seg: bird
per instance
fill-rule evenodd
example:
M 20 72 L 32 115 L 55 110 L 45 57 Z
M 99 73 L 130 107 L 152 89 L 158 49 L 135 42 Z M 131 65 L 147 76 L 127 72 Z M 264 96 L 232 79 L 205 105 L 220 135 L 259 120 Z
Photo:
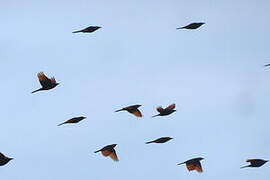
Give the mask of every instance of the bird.
M 0 166 L 2 166 L 6 165 L 9 161 L 13 159 L 13 158 L 6 157 L 5 155 L 0 152 Z
M 270 66 L 270 64 L 266 64 L 266 65 L 263 66 L 266 67 Z
M 196 23 L 192 23 L 186 26 L 182 27 L 176 28 L 177 30 L 182 29 L 196 29 L 203 25 L 204 24 L 206 23 L 203 22 L 200 22 Z
M 78 32 L 87 33 L 91 33 L 101 28 L 100 26 L 90 26 L 84 29 L 72 32 L 73 33 L 80 33 Z
M 37 91 L 49 90 L 57 86 L 58 85 L 60 84 L 58 83 L 57 83 L 54 77 L 53 76 L 50 80 L 43 72 L 39 72 L 41 73 L 37 73 L 39 74 L 37 75 L 40 83 L 42 87 L 41 88 L 34 91 L 31 93 L 39 92 Z
M 142 113 L 140 112 L 138 108 L 142 105 L 140 105 L 136 104 L 138 105 L 133 105 L 126 107 L 123 108 L 115 111 L 116 112 L 123 111 L 127 111 L 132 114 L 136 116 L 137 117 L 142 117 Z
M 108 157 L 106 156 L 110 156 L 112 160 L 113 159 L 115 161 L 119 161 L 118 157 L 117 156 L 116 152 L 114 148 L 117 144 L 110 144 L 112 145 L 108 145 L 99 150 L 98 150 L 93 153 L 101 152 L 103 156 Z
M 267 161 L 268 163 L 268 160 L 258 159 L 249 159 L 247 160 L 246 161 L 246 162 L 250 162 L 250 165 L 247 165 L 240 168 L 253 167 L 260 167 L 266 163 Z
M 204 159 L 205 158 L 199 157 L 198 158 L 194 158 L 178 164 L 176 165 L 186 164 L 188 170 L 190 171 L 195 170 L 200 173 L 204 172 L 203 171 L 200 161 Z
M 81 116 L 79 117 L 75 117 L 68 120 L 58 125 L 59 126 L 63 125 L 64 124 L 73 123 L 77 123 L 86 118 L 87 117 Z
M 174 104 L 172 104 L 170 105 L 164 109 L 161 107 L 162 106 L 156 108 L 156 110 L 160 113 L 151 117 L 161 116 L 164 116 L 169 115 L 176 111 L 175 109 L 174 111 L 174 109 L 176 105 Z
M 155 143 L 164 143 L 174 138 L 168 137 L 162 137 L 160 138 L 159 138 L 155 140 L 147 142 L 146 143 L 146 144 Z

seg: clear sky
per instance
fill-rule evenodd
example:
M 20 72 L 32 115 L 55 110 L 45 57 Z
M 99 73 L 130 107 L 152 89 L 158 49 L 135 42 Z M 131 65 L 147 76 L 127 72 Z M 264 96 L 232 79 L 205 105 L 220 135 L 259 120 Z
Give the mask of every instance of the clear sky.
M 126 1 L 122 0 L 109 1 L 99 0 L 94 1 L 84 0 L 70 1 L 56 0 L 39 1 L 29 0 L 15 1 L 1 1 L 0 13 L 1 25 L 0 35 L 1 93 L 1 113 L 0 152 L 15 159 L 5 166 L 0 167 L 0 180 L 33 180 L 116 179 L 120 180 L 155 179 L 215 180 L 242 179 L 249 180 L 270 178 L 270 163 L 259 168 L 249 169 L 240 169 L 248 158 L 259 158 L 270 159 L 270 121 L 269 117 L 270 97 L 270 69 L 262 66 L 270 61 L 270 53 L 269 49 L 270 37 L 269 12 L 270 0 L 257 1 L 171 0 Z M 31 94 L 33 90 L 41 88 L 36 75 L 40 70 L 50 77 L 54 76 L 60 84 L 53 90 Z M 185 166 L 176 166 L 177 163 L 199 156 L 206 158 L 202 162 L 204 173 L 188 172 Z M 116 150 L 120 161 L 116 162 L 93 152 L 106 145 L 117 143 Z M 167 117 L 150 118 L 156 113 L 155 108 L 160 105 L 166 106 L 172 103 L 176 103 L 177 112 Z M 118 108 L 134 104 L 142 104 L 143 118 L 139 119 L 125 112 L 114 113 Z M 104 27 L 91 34 L 72 34 L 71 32 L 91 25 L 96 25 Z M 74 125 L 56 126 L 73 116 L 87 116 L 86 120 Z M 207 23 L 198 29 L 193 31 L 175 29 L 190 23 L 200 21 Z M 175 138 L 164 144 L 144 144 L 146 142 L 163 136 L 169 136 Z

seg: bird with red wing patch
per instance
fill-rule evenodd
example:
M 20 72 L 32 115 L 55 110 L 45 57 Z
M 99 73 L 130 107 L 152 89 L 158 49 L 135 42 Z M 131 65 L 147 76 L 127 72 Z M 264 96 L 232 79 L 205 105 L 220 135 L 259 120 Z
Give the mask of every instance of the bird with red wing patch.
M 36 90 L 31 93 L 34 93 L 40 91 L 53 89 L 55 87 L 60 83 L 56 83 L 56 81 L 54 77 L 50 79 L 42 72 L 41 72 L 39 73 L 38 74 L 38 78 L 40 83 L 42 87 L 41 88 Z
M 162 106 L 156 108 L 159 113 L 159 114 L 153 116 L 151 117 L 162 116 L 166 116 L 171 114 L 175 112 L 176 110 L 175 109 L 176 105 L 174 104 L 172 104 L 170 105 L 164 109 L 161 107 Z

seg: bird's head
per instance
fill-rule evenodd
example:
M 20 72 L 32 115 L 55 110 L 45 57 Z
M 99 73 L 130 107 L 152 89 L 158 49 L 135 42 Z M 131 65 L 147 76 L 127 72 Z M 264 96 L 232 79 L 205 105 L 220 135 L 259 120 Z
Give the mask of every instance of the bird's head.
M 138 105 L 140 104 L 134 106 L 137 108 L 138 108 L 143 105 Z
M 114 148 L 117 144 L 112 144 L 111 146 Z
M 80 118 L 85 119 L 88 117 L 81 116 Z
M 7 157 L 7 161 L 13 160 L 15 158 L 11 158 Z
M 102 28 L 103 27 L 97 26 L 95 27 L 98 29 Z

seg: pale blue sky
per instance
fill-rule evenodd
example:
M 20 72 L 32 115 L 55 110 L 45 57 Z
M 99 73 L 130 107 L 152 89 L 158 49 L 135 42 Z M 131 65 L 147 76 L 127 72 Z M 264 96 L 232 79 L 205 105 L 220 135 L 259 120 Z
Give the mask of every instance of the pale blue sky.
M 212 0 L 198 1 L 192 0 L 146 1 L 99 1 L 80 0 L 74 1 L 54 0 L 40 1 L 29 0 L 15 1 L 1 1 L 0 13 L 1 21 L 0 50 L 2 86 L 1 91 L 1 112 L 0 151 L 15 159 L 7 165 L 0 168 L 0 178 L 6 180 L 29 179 L 49 180 L 60 179 L 71 180 L 82 179 L 170 179 L 201 180 L 218 179 L 223 180 L 234 179 L 236 180 L 270 179 L 269 163 L 258 169 L 239 169 L 244 165 L 247 158 L 259 158 L 270 159 L 269 128 L 270 85 L 269 81 L 270 69 L 262 67 L 266 63 L 270 63 L 270 53 L 269 49 L 270 37 L 269 12 L 270 2 L 266 0 L 259 1 L 216 1 Z M 60 85 L 50 91 L 30 94 L 40 86 L 36 74 L 41 71 L 50 77 L 54 76 Z M 188 172 L 185 166 L 175 166 L 180 162 L 199 156 L 206 158 L 202 162 L 204 172 L 200 174 L 196 172 Z M 106 145 L 117 143 L 116 150 L 120 160 L 116 162 L 92 152 Z M 133 104 L 142 104 L 141 110 L 144 116 L 140 120 L 127 113 L 114 113 L 116 109 Z M 156 113 L 155 108 L 160 105 L 166 106 L 172 103 L 176 103 L 177 112 L 167 117 L 150 118 Z M 87 119 L 75 125 L 58 126 L 56 125 L 72 117 L 86 115 Z M 104 27 L 91 34 L 71 34 L 72 31 L 81 29 L 91 25 L 96 25 Z M 200 21 L 207 23 L 195 31 L 176 30 L 177 27 Z M 175 138 L 168 143 L 145 145 L 145 142 L 163 136 L 169 136 Z

